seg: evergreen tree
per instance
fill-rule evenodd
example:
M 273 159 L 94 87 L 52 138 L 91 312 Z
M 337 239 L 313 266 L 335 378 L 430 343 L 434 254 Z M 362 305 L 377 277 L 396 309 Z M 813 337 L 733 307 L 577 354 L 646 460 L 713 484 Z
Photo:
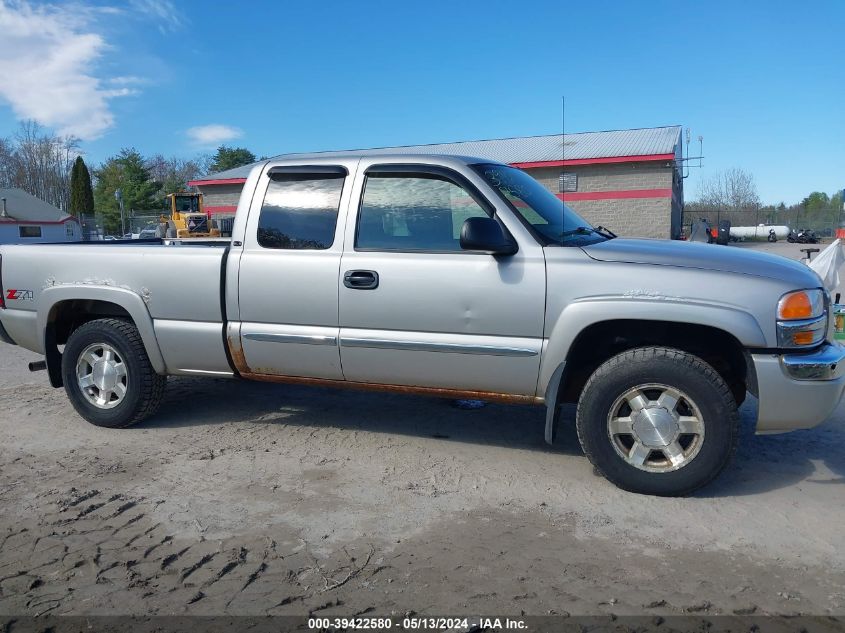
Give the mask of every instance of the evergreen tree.
M 96 170 L 97 183 L 94 192 L 97 211 L 102 213 L 105 227 L 108 232 L 114 233 L 120 229 L 120 219 L 119 206 L 115 196 L 115 190 L 121 189 L 126 217 L 130 217 L 133 212 L 162 209 L 158 193 L 161 185 L 153 180 L 141 154 L 133 148 L 123 149 L 117 156 L 110 158 Z
M 256 156 L 252 152 L 245 148 L 231 148 L 221 145 L 211 160 L 209 167 L 209 172 L 214 173 L 231 169 L 242 166 L 247 165 L 256 161 Z
M 74 162 L 71 175 L 70 190 L 70 206 L 69 210 L 70 214 L 77 216 L 94 213 L 94 200 L 90 174 L 88 168 L 80 155 Z

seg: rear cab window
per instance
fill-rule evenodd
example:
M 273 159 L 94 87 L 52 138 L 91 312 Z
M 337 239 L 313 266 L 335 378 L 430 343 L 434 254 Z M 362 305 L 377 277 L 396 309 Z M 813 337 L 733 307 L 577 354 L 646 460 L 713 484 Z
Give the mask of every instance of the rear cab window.
M 258 246 L 268 249 L 303 250 L 323 250 L 331 248 L 334 242 L 338 215 L 343 187 L 347 173 L 343 167 L 276 167 L 267 172 L 270 178 L 260 212 L 257 231 Z

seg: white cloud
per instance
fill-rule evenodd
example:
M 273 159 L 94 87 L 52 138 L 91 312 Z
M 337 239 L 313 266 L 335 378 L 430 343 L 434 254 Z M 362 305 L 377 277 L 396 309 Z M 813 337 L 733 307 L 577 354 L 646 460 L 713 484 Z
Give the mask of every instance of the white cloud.
M 187 129 L 186 134 L 193 143 L 200 146 L 214 146 L 241 137 L 244 133 L 238 128 L 220 124 L 209 124 L 211 125 L 198 126 Z
M 110 85 L 121 85 L 123 86 L 128 85 L 134 85 L 145 84 L 149 81 L 141 77 L 133 76 L 117 76 L 106 79 Z
M 104 96 L 108 98 L 130 96 L 134 95 L 139 94 L 138 90 L 127 88 L 115 88 L 111 89 L 108 89 L 101 91 Z
M 0 0 L 0 96 L 0 100 L 7 102 L 19 119 L 34 119 L 62 134 L 72 134 L 84 140 L 96 139 L 114 125 L 114 116 L 109 107 L 109 99 L 135 94 L 135 90 L 120 86 L 122 77 L 108 86 L 93 73 L 96 63 L 109 48 L 105 39 L 92 28 L 94 11 L 78 4 L 32 6 L 27 0 Z
M 170 0 L 131 0 L 130 4 L 133 9 L 139 13 L 143 14 L 152 19 L 159 22 L 159 31 L 163 33 L 176 31 L 184 25 L 185 19 L 181 13 L 176 9 Z

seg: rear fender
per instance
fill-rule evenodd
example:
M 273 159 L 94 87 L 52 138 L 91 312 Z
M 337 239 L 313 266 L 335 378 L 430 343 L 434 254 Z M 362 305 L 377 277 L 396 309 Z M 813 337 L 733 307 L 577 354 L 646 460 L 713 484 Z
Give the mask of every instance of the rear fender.
M 44 349 L 51 375 L 51 383 L 56 369 L 55 365 L 59 355 L 51 352 L 55 347 L 55 340 L 48 340 L 51 330 L 47 327 L 56 306 L 63 301 L 78 300 L 94 300 L 114 304 L 127 312 L 138 330 L 153 368 L 159 374 L 166 374 L 166 366 L 155 335 L 152 318 L 141 296 L 131 290 L 119 287 L 82 284 L 78 285 L 64 285 L 49 287 L 42 291 L 37 301 L 37 332 L 42 333 Z

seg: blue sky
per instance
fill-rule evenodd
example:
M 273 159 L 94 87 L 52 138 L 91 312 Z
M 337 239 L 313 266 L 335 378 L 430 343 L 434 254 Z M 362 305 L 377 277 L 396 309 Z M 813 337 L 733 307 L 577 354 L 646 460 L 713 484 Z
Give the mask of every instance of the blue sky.
M 0 40 L 0 137 L 12 133 L 20 118 L 34 117 L 54 129 L 80 134 L 88 162 L 96 163 L 130 145 L 147 154 L 192 156 L 223 143 L 247 147 L 257 154 L 437 142 L 560 132 L 560 96 L 567 95 L 566 128 L 570 132 L 681 124 L 704 137 L 705 168 L 692 171 L 685 195 L 694 200 L 701 176 L 738 166 L 754 174 L 763 202 L 797 202 L 813 189 L 831 193 L 845 184 L 845 2 L 627 2 L 381 1 L 333 2 L 256 1 L 251 3 L 142 0 L 45 3 L 0 0 L 0 30 L 13 36 Z

